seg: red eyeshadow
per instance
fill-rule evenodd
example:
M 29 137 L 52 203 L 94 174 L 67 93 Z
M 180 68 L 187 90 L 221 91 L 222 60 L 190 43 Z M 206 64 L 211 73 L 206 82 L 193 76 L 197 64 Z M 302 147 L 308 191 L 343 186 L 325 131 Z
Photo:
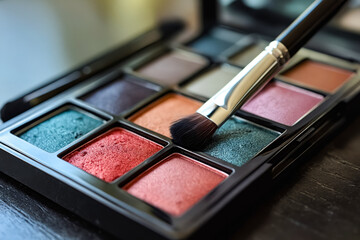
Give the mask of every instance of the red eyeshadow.
M 190 208 L 213 189 L 229 175 L 216 169 L 180 154 L 175 153 L 171 155 L 146 171 L 124 187 L 124 189 L 133 195 L 173 215 L 177 216 L 182 214 Z
M 163 148 L 162 146 L 127 130 L 117 127 L 119 128 L 114 128 L 91 141 L 65 156 L 64 160 L 105 181 L 110 182 L 126 173 Z

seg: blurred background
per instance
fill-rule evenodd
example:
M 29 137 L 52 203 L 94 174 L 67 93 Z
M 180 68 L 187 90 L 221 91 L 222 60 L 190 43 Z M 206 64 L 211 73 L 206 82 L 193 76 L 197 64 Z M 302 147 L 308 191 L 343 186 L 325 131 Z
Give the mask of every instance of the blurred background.
M 179 17 L 186 19 L 187 23 L 191 30 L 183 36 L 185 38 L 197 29 L 197 1 L 189 0 L 126 0 L 34 0 L 0 0 L 0 88 L 0 107 L 8 100 L 15 98 L 29 91 L 45 82 L 53 79 L 70 69 L 88 61 L 100 54 L 118 46 L 152 28 L 161 20 L 170 18 Z

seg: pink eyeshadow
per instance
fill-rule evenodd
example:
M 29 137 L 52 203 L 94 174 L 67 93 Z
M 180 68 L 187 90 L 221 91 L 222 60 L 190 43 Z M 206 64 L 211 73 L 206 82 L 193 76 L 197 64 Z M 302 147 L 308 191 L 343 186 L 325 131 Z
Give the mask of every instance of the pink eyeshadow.
M 110 130 L 65 156 L 64 160 L 105 181 L 110 182 L 126 173 L 163 148 L 162 146 L 127 130 L 118 127 Z
M 323 96 L 312 92 L 279 82 L 271 82 L 253 98 L 242 107 L 243 110 L 268 119 L 287 125 L 292 125 L 295 123 L 317 105 L 323 100 Z
M 213 189 L 228 176 L 227 174 L 183 155 L 175 153 L 171 155 L 146 171 L 124 187 L 126 191 L 140 199 L 161 209 L 173 215 L 177 216 L 182 214 L 190 208 Z

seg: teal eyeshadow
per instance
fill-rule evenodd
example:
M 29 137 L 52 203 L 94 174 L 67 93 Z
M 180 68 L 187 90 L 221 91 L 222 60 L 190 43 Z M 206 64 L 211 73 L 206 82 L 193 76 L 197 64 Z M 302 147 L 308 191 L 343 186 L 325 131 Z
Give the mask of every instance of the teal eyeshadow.
M 48 152 L 55 152 L 65 146 L 89 132 L 97 127 L 103 123 L 101 120 L 95 119 L 77 111 L 69 109 L 54 116 L 38 124 L 20 135 L 19 137 L 24 140 Z
M 254 125 L 233 117 L 228 120 L 217 132 L 208 146 L 202 151 L 212 156 L 223 160 L 237 166 L 240 166 L 244 164 L 252 158 L 259 152 L 276 138 L 279 136 L 279 133 L 274 132 Z

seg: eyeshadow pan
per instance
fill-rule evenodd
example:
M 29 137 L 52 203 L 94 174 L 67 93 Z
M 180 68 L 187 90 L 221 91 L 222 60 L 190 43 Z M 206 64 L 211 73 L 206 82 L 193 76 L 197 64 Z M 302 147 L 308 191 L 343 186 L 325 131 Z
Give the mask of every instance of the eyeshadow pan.
M 189 44 L 190 47 L 194 49 L 198 52 L 209 56 L 216 57 L 224 51 L 226 50 L 234 44 L 234 42 L 228 41 L 223 40 L 210 35 L 206 35 Z
M 118 127 L 112 129 L 63 157 L 64 160 L 103 180 L 108 182 L 112 181 L 126 173 L 163 148 L 162 146 L 158 144 L 125 129 Z
M 65 146 L 89 132 L 102 124 L 103 122 L 102 120 L 96 119 L 84 114 L 74 110 L 69 109 L 58 114 L 36 125 L 23 133 L 19 135 L 20 138 L 48 152 L 55 152 Z
M 222 126 L 218 130 L 213 137 L 211 141 L 203 150 L 205 153 L 223 160 L 237 166 L 240 166 L 244 164 L 252 158 L 276 138 L 280 135 L 278 133 L 259 127 L 235 117 L 232 117 Z
M 268 119 L 287 125 L 291 126 L 306 114 L 323 100 L 323 96 L 291 85 L 279 82 L 272 82 L 265 86 L 261 91 L 242 107 L 243 110 Z
M 201 102 L 197 101 L 175 93 L 170 93 L 161 98 L 133 115 L 128 119 L 131 121 L 139 125 L 161 134 L 168 137 L 172 137 L 171 136 L 169 129 L 172 123 L 177 120 L 181 118 L 194 113 L 202 104 Z
M 82 97 L 81 99 L 94 106 L 102 110 L 104 110 L 112 114 L 117 115 L 129 109 L 141 101 L 157 92 L 148 84 L 141 84 L 135 80 L 130 77 L 125 77 L 125 78 L 114 81 Z
M 224 180 L 228 175 L 223 172 L 185 156 L 177 153 L 174 153 L 149 169 L 124 187 L 126 191 L 140 199 L 161 209 L 173 215 L 178 216 L 183 214 Z
M 171 51 L 155 59 L 135 70 L 135 71 L 159 84 L 166 86 L 170 86 L 178 83 L 184 80 L 203 68 L 208 65 L 208 60 L 202 56 L 187 52 L 183 51 Z
M 234 77 L 240 72 L 240 68 L 229 65 L 223 65 L 206 72 L 195 79 L 188 84 L 184 86 L 184 89 L 190 92 L 203 96 L 207 97 L 211 97 Z
M 287 78 L 288 81 L 308 87 L 319 90 L 331 93 L 335 91 L 345 83 L 354 73 L 350 71 L 336 67 L 321 63 L 309 60 L 305 60 L 288 71 L 282 74 Z
M 212 28 L 211 31 L 206 32 L 206 34 L 202 35 L 200 38 L 196 39 L 187 45 L 192 48 L 196 51 L 203 54 L 213 57 L 217 57 L 226 50 L 233 46 L 239 40 L 245 36 L 240 33 L 232 31 L 222 28 Z
M 249 63 L 259 54 L 265 49 L 266 45 L 265 43 L 257 43 L 259 44 L 254 44 L 249 46 L 238 53 L 234 55 L 230 58 L 230 61 L 235 64 L 241 66 L 245 66 Z

